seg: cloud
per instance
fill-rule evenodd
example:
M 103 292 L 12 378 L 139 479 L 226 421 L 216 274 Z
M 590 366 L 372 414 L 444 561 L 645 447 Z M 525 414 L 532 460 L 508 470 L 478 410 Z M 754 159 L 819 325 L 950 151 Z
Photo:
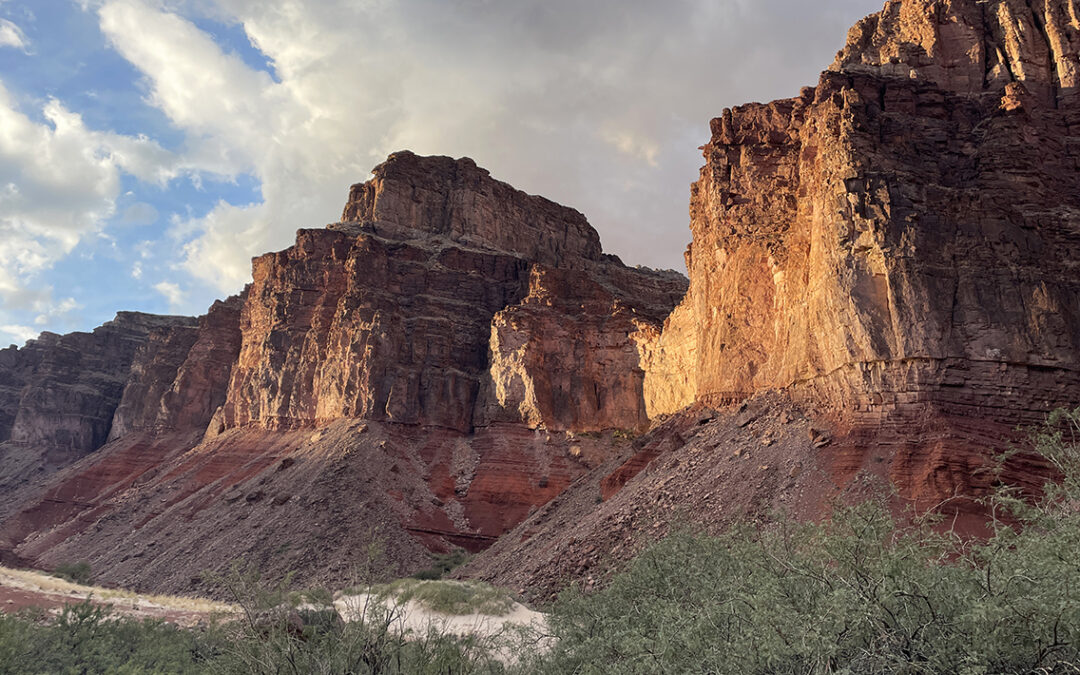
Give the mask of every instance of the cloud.
M 22 30 L 15 24 L 9 20 L 4 19 L 0 19 L 0 47 L 10 47 L 18 49 L 26 49 L 28 45 L 28 41 Z
M 73 298 L 68 297 L 56 303 L 46 303 L 34 320 L 35 325 L 39 326 L 45 326 L 55 324 L 58 320 L 63 319 L 73 312 L 81 308 L 81 305 Z
M 16 344 L 20 345 L 31 339 L 36 338 L 40 334 L 38 330 L 25 326 L 13 324 L 7 324 L 5 325 L 0 325 L 0 344 L 6 342 L 9 344 Z
M 185 303 L 186 295 L 179 285 L 175 283 L 162 281 L 156 284 L 152 287 L 167 299 L 171 308 L 182 307 Z
M 72 310 L 70 298 L 57 304 L 52 301 L 52 289 L 43 285 L 41 275 L 67 256 L 82 240 L 101 235 L 107 221 L 114 216 L 123 173 L 147 182 L 162 184 L 181 170 L 179 159 L 145 136 L 130 136 L 87 128 L 80 115 L 72 112 L 57 100 L 49 100 L 40 109 L 40 122 L 20 110 L 6 87 L 0 81 L 0 321 L 10 326 L 23 323 L 10 320 L 14 312 L 34 312 L 36 326 L 50 326 L 59 322 Z
M 167 6 L 144 0 L 105 0 L 98 11 L 102 30 L 113 47 L 145 76 L 150 101 L 186 134 L 185 164 L 233 176 L 249 173 L 261 183 L 262 201 L 252 204 L 221 201 L 206 215 L 179 218 L 172 235 L 184 241 L 184 269 L 225 293 L 235 291 L 250 277 L 250 257 L 288 245 L 297 227 L 317 227 L 337 217 L 347 190 L 390 152 L 406 147 L 422 154 L 470 155 L 499 178 L 583 210 L 600 231 L 606 247 L 634 263 L 678 267 L 688 237 L 686 211 L 688 188 L 701 161 L 695 148 L 708 138 L 708 120 L 732 104 L 796 94 L 800 85 L 813 84 L 855 19 L 878 7 L 880 0 L 838 0 L 828 6 L 785 0 L 677 0 L 669 4 L 635 0 L 486 2 L 481 0 L 321 1 L 300 4 L 287 0 L 175 0 Z M 193 23 L 200 15 L 241 27 L 254 47 L 271 61 L 273 74 L 251 66 Z
M 138 202 L 126 208 L 120 221 L 125 224 L 139 226 L 152 224 L 157 221 L 159 214 L 156 208 L 145 202 Z

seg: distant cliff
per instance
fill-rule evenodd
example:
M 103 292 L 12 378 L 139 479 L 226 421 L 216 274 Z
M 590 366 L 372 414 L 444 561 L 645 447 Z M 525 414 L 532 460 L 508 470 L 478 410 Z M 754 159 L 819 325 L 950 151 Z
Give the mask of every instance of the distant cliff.
M 294 548 L 278 564 L 318 574 L 350 556 L 324 555 L 314 562 L 298 539 L 334 532 L 335 546 L 362 547 L 379 531 L 395 542 L 387 567 L 422 565 L 424 550 L 458 544 L 480 549 L 628 442 L 613 432 L 639 432 L 650 426 L 640 348 L 642 335 L 655 335 L 687 289 L 682 274 L 630 268 L 601 251 L 598 235 L 579 212 L 499 183 L 472 161 L 399 152 L 375 169 L 373 180 L 353 187 L 341 223 L 297 233 L 296 246 L 253 260 L 254 282 L 238 296 L 216 304 L 198 321 L 168 319 L 114 356 L 110 397 L 100 405 L 99 424 L 70 461 L 97 450 L 50 482 L 24 478 L 28 492 L 1 532 L 9 552 L 44 565 L 73 556 L 87 557 L 117 581 L 184 589 L 203 567 L 223 564 L 239 555 L 267 558 L 271 532 Z M 130 552 L 150 543 L 171 560 L 165 572 Z M 32 345 L 8 357 L 20 362 L 34 354 Z M 72 377 L 87 378 L 79 363 L 72 363 Z M 29 397 L 43 393 L 27 382 Z M 245 524 L 228 524 L 240 512 Z M 258 535 L 244 534 L 259 521 Z M 583 443 L 572 434 L 591 433 Z

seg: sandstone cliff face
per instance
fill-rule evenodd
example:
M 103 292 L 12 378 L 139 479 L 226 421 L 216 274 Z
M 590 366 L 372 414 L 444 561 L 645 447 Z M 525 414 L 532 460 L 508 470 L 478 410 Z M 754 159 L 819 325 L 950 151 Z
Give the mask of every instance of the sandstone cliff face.
M 649 420 L 643 401 L 643 374 L 629 336 L 646 324 L 656 329 L 686 289 L 681 276 L 629 268 L 600 252 L 597 235 L 578 212 L 516 190 L 493 179 L 469 159 L 423 158 L 403 151 L 375 169 L 372 181 L 353 187 L 342 222 L 321 230 L 300 230 L 296 246 L 255 260 L 253 281 L 241 317 L 242 346 L 222 414 L 225 429 L 253 425 L 273 429 L 309 427 L 348 417 L 443 427 L 463 432 L 501 420 L 558 430 L 587 431 L 648 426 Z
M 216 304 L 199 321 L 163 322 L 132 347 L 114 387 L 109 442 L 75 464 L 31 494 L 20 495 L 21 507 L 0 526 L 0 551 L 46 566 L 76 557 L 89 560 L 104 579 L 158 589 L 194 590 L 201 569 L 223 568 L 242 554 L 272 574 L 297 568 L 306 580 L 344 572 L 354 552 L 377 540 L 393 543 L 385 568 L 400 575 L 425 563 L 425 551 L 456 545 L 479 551 L 630 442 L 622 432 L 650 425 L 639 345 L 658 336 L 663 321 L 686 292 L 686 279 L 677 273 L 630 268 L 600 251 L 599 238 L 580 213 L 499 183 L 468 159 L 424 158 L 403 151 L 375 169 L 372 181 L 353 187 L 342 221 L 323 229 L 299 230 L 295 246 L 253 261 L 253 282 L 241 295 Z M 271 551 L 296 546 L 288 555 Z
M 192 321 L 182 317 L 163 317 L 122 311 L 116 318 L 90 333 L 74 333 L 63 336 L 47 333 L 18 350 L 13 347 L 0 351 L 0 453 L 4 467 L 0 484 L 10 490 L 32 476 L 39 480 L 46 474 L 100 447 L 107 439 L 135 353 L 154 333 L 185 329 Z
M 62 336 L 46 333 L 22 349 L 9 348 L 3 351 L 2 373 L 5 398 L 3 424 L 0 428 L 0 439 L 15 444 L 34 445 L 77 455 L 93 450 L 105 441 L 133 359 L 138 348 L 148 340 L 151 333 L 189 326 L 193 321 L 184 317 L 165 317 L 122 311 L 116 318 L 90 333 L 74 333 Z
M 240 335 L 239 316 L 244 296 L 234 296 L 226 300 L 215 302 L 206 314 L 198 319 L 197 325 L 184 325 L 154 332 L 136 354 L 121 401 L 115 413 L 109 440 L 113 440 L 138 431 L 206 431 L 214 414 L 223 403 L 231 371 L 239 350 Z
M 902 429 L 929 416 L 953 418 L 933 432 L 946 439 L 963 418 L 1006 425 L 1037 420 L 1047 410 L 1080 401 L 1080 170 L 1080 108 L 1075 99 L 1078 33 L 1073 2 L 900 0 L 856 25 L 832 68 L 797 98 L 731 109 L 712 122 L 712 138 L 703 149 L 706 161 L 691 196 L 690 291 L 681 308 L 669 320 L 664 334 L 693 335 L 677 357 L 694 361 L 697 375 L 672 407 L 690 398 L 717 403 L 739 400 L 764 389 L 786 388 L 844 424 L 881 429 L 882 424 Z M 895 460 L 901 488 L 915 494 L 937 469 L 979 450 L 961 445 L 931 453 L 912 436 Z M 964 485 L 963 469 L 925 493 L 937 499 Z M 872 439 L 864 434 L 856 446 L 865 448 Z
M 577 267 L 587 260 L 600 260 L 601 254 L 600 238 L 581 213 L 543 198 L 526 194 L 490 177 L 489 173 L 467 158 L 432 157 L 420 158 L 408 152 L 398 152 L 374 169 L 372 181 L 352 186 L 341 222 L 373 224 L 375 234 L 392 239 L 413 239 L 439 235 L 462 245 L 510 253 L 526 260 L 558 267 Z
M 492 314 L 519 298 L 527 263 L 515 257 L 449 246 L 437 241 L 409 244 L 368 234 L 329 230 L 302 230 L 295 247 L 255 260 L 254 279 L 241 319 L 242 344 L 224 410 L 225 427 L 257 425 L 269 428 L 296 428 L 351 417 L 440 426 L 469 432 L 478 381 L 487 364 L 487 334 Z
M 499 312 L 492 320 L 490 338 L 490 380 L 481 412 L 483 423 L 494 421 L 523 422 L 531 426 L 559 430 L 647 429 L 649 422 L 644 396 L 644 374 L 633 338 L 640 324 L 653 326 L 584 273 L 536 266 L 532 270 L 528 294 L 518 303 Z

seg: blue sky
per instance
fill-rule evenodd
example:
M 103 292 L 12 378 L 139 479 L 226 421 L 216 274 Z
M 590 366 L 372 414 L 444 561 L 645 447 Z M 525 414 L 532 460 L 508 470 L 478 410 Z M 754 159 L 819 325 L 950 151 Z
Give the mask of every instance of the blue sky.
M 251 256 L 289 246 L 297 228 L 322 226 L 337 218 L 350 184 L 366 179 L 371 168 L 394 150 L 472 157 L 499 179 L 583 210 L 600 233 L 606 248 L 631 264 L 680 268 L 688 233 L 687 199 L 711 118 L 733 104 L 795 95 L 828 65 L 853 21 L 880 8 L 880 0 L 831 0 L 826 7 L 801 0 L 593 0 L 400 0 L 0 0 L 0 346 L 24 341 L 42 331 L 88 330 L 123 309 L 199 315 L 216 298 L 237 292 L 247 280 Z

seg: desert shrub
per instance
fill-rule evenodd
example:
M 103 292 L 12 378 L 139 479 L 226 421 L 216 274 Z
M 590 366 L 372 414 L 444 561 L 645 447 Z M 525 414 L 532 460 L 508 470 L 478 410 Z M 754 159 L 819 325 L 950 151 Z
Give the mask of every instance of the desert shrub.
M 288 579 L 278 583 L 266 583 L 255 568 L 240 563 L 227 574 L 208 577 L 242 609 L 242 619 L 224 626 L 219 657 L 207 666 L 212 673 L 253 674 L 304 673 L 374 675 L 501 673 L 505 669 L 496 658 L 497 639 L 454 636 L 435 624 L 420 633 L 405 630 L 405 608 L 389 603 L 374 602 L 374 593 L 365 595 L 364 605 L 351 615 L 348 624 L 332 608 L 314 611 L 295 610 L 289 602 Z M 360 585 L 367 593 L 373 587 L 368 583 Z
M 761 532 L 739 527 L 718 537 L 683 530 L 650 547 L 606 588 L 588 597 L 575 589 L 561 595 L 550 616 L 551 632 L 559 639 L 549 654 L 534 654 L 523 669 L 530 673 L 1080 673 L 1080 410 L 1057 412 L 1035 436 L 1035 446 L 1063 473 L 1064 479 L 1047 486 L 1045 497 L 1033 503 L 1008 488 L 1000 490 L 986 503 L 993 515 L 991 537 L 978 542 L 942 533 L 933 521 L 899 524 L 883 503 L 873 502 L 840 509 L 822 525 L 782 522 Z
M 215 639 L 209 634 L 182 630 L 162 622 L 113 616 L 107 609 L 85 602 L 68 606 L 55 618 L 33 613 L 0 615 L 0 673 L 7 675 L 41 674 L 126 673 L 172 674 L 203 673 L 215 657 Z
M 63 563 L 57 566 L 53 571 L 53 575 L 75 583 L 87 585 L 91 584 L 93 580 L 92 570 L 90 564 L 84 561 L 70 563 Z
M 437 580 L 443 578 L 445 575 L 464 564 L 469 560 L 470 556 L 464 549 L 456 548 L 445 554 L 434 553 L 431 555 L 432 561 L 431 566 L 420 570 L 411 575 L 412 578 L 420 580 Z
M 308 604 L 319 606 L 333 605 L 333 592 L 324 587 L 315 587 L 298 591 L 290 591 L 287 596 L 289 603 L 293 606 Z
M 412 600 L 434 611 L 456 615 L 477 613 L 494 616 L 504 615 L 512 608 L 514 601 L 506 592 L 482 582 L 446 580 L 418 580 L 409 578 L 372 588 L 381 601 L 392 600 L 402 604 Z

